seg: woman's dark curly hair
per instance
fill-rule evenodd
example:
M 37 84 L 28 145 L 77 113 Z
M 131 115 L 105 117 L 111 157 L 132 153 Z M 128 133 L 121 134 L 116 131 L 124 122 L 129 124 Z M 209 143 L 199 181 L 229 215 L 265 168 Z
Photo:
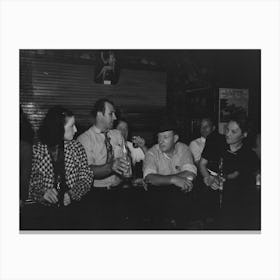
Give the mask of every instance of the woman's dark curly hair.
M 231 122 L 236 122 L 241 130 L 243 132 L 241 133 L 249 132 L 249 122 L 247 118 L 243 116 L 236 115 L 232 115 L 230 118 L 228 123 Z
M 60 106 L 57 106 L 50 108 L 46 115 L 46 116 L 39 130 L 39 138 L 42 143 L 45 144 L 50 147 L 54 147 L 56 145 L 61 144 L 64 138 L 64 127 L 66 119 L 66 117 L 71 117 L 73 116 L 73 112 Z

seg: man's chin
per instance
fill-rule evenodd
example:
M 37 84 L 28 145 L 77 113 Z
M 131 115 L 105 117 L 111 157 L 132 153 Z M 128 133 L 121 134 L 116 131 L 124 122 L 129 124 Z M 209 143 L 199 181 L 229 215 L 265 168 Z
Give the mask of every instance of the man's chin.
M 165 153 L 166 152 L 166 148 L 162 148 L 161 146 L 159 147 L 162 153 L 163 151 Z

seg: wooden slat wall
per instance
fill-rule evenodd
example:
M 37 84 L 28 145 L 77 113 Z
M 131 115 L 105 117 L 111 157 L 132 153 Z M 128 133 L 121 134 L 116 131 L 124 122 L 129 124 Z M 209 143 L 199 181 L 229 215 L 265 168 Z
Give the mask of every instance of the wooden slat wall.
M 147 137 L 151 140 L 153 131 L 157 126 L 166 105 L 166 73 L 162 72 L 140 71 L 122 69 L 119 81 L 117 85 L 105 85 L 97 84 L 93 81 L 94 73 L 94 65 L 76 65 L 70 64 L 49 62 L 43 61 L 37 58 L 21 57 L 21 64 L 20 103 L 36 131 L 49 108 L 54 105 L 62 105 L 70 109 L 75 113 L 78 126 L 81 132 L 91 124 L 90 111 L 94 103 L 97 99 L 105 97 L 113 101 L 121 111 L 123 116 L 128 119 L 134 131 L 139 133 Z

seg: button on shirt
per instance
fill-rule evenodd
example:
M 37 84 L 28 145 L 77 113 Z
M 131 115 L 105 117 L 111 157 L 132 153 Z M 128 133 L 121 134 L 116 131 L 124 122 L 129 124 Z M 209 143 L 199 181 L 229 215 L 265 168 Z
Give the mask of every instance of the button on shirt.
M 153 146 L 147 153 L 145 157 L 143 168 L 143 174 L 144 178 L 149 174 L 169 175 L 176 174 L 183 171 L 190 171 L 197 175 L 197 169 L 193 162 L 193 157 L 190 150 L 188 146 L 182 143 L 178 142 L 175 146 L 175 150 L 171 158 L 165 153 L 161 151 L 158 144 Z
M 202 152 L 204 148 L 206 140 L 206 138 L 202 137 L 201 137 L 191 141 L 189 147 L 193 155 L 194 159 L 195 162 L 199 161 L 201 157 Z
M 86 152 L 89 165 L 105 165 L 107 156 L 107 151 L 105 143 L 105 136 L 103 132 L 95 126 L 93 126 L 85 132 L 79 136 L 77 140 L 82 144 Z M 118 130 L 110 130 L 108 133 L 113 150 L 114 158 L 122 157 L 123 153 L 124 140 L 121 134 Z M 116 175 L 112 175 L 104 179 L 99 180 L 95 179 L 94 182 L 94 187 L 105 187 L 116 186 L 121 183 L 121 178 Z

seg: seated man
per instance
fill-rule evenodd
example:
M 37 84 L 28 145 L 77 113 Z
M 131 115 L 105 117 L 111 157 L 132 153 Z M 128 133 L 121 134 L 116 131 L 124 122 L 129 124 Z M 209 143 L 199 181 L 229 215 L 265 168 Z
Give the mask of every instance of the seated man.
M 130 168 L 130 164 L 125 158 L 123 154 L 124 140 L 119 130 L 112 130 L 114 120 L 116 120 L 114 105 L 112 102 L 106 99 L 101 99 L 96 102 L 92 111 L 92 115 L 94 119 L 94 124 L 85 132 L 78 137 L 78 141 L 82 144 L 86 152 L 89 166 L 93 170 L 95 181 L 94 179 L 93 188 L 88 197 L 89 201 L 88 205 L 91 213 L 87 213 L 87 218 L 90 223 L 93 217 L 98 229 L 98 224 L 105 227 L 111 227 L 116 223 L 120 213 L 119 213 L 122 202 L 120 201 L 121 197 L 118 191 L 122 185 L 123 175 Z
M 210 118 L 204 118 L 201 120 L 200 127 L 200 131 L 201 137 L 194 140 L 190 143 L 189 147 L 193 155 L 194 159 L 196 165 L 198 165 L 201 157 L 202 152 L 204 148 L 207 136 L 211 134 L 215 129 L 215 126 Z
M 147 153 L 144 162 L 143 171 L 143 175 L 146 183 L 149 184 L 149 189 L 151 196 L 151 209 L 154 221 L 159 224 L 154 225 L 157 227 L 162 225 L 163 219 L 168 219 L 168 226 L 176 224 L 180 226 L 180 222 L 184 220 L 189 213 L 187 213 L 188 204 L 186 200 L 187 196 L 184 194 L 191 191 L 193 186 L 192 180 L 196 177 L 197 170 L 193 162 L 192 155 L 187 145 L 179 142 L 178 143 L 179 137 L 176 130 L 176 125 L 175 121 L 169 120 L 164 120 L 158 132 L 158 144 L 154 145 Z

